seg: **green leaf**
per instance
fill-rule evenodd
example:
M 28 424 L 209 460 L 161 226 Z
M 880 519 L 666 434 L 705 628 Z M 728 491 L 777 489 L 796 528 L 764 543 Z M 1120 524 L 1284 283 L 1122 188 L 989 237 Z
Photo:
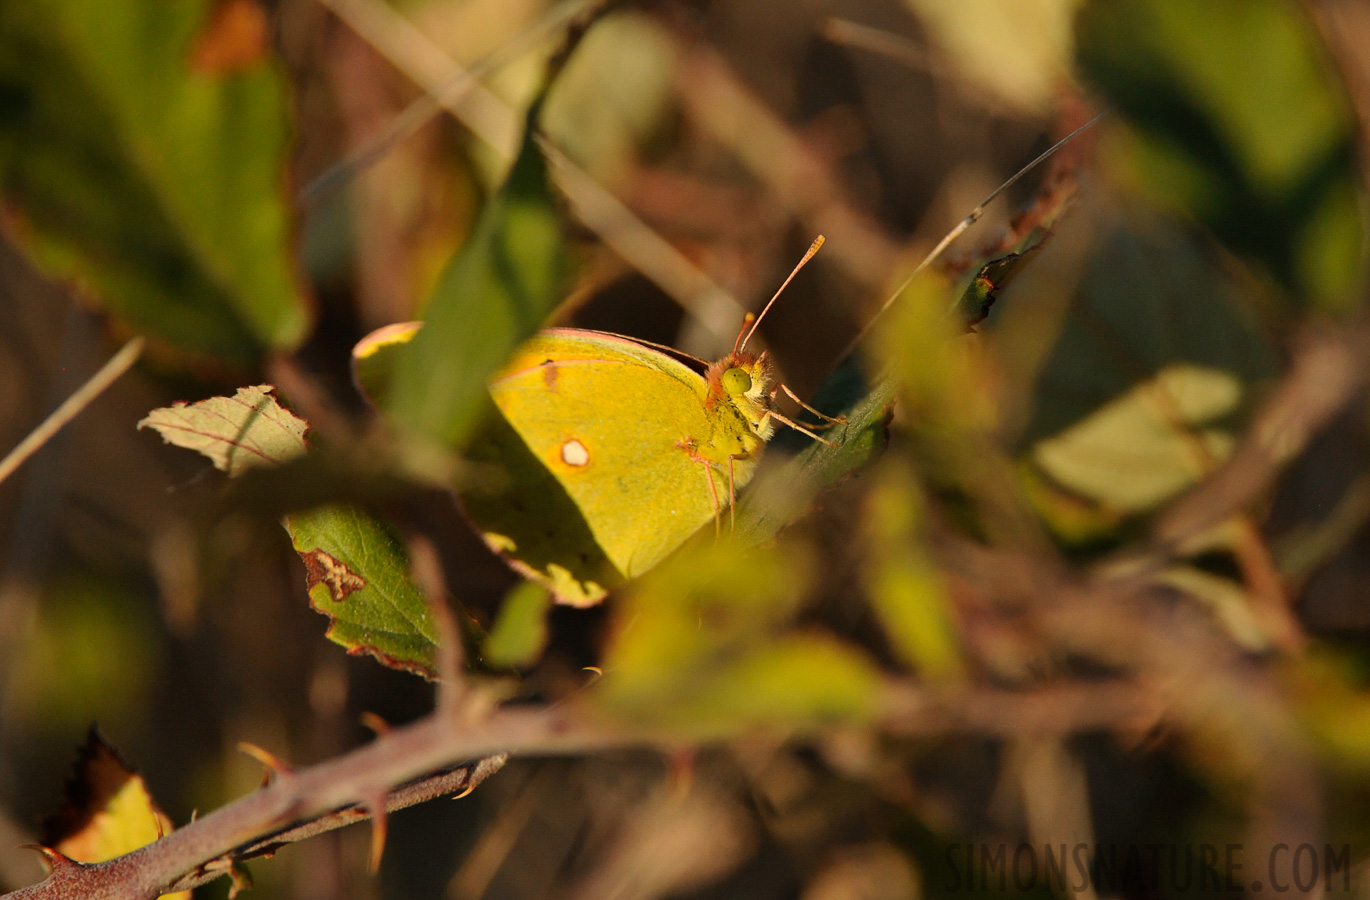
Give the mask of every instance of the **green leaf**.
M 561 298 L 567 267 L 564 228 L 550 197 L 545 162 L 534 140 L 528 136 L 503 186 L 482 213 L 472 233 L 442 275 L 424 313 L 425 326 L 398 355 L 393 373 L 389 410 L 404 424 L 451 447 L 460 445 L 487 406 L 486 380 L 518 343 L 536 331 Z
M 33 623 L 7 660 L 10 669 L 6 718 L 11 727 L 28 734 L 74 734 L 86 727 L 95 718 L 115 726 L 146 715 L 146 704 L 163 670 L 156 635 L 157 621 L 149 621 L 141 590 L 107 578 L 95 579 L 80 572 L 80 566 L 68 566 L 45 586 Z
M 252 467 L 279 465 L 302 456 L 306 451 L 305 435 L 309 425 L 276 402 L 271 384 L 239 389 L 233 398 L 215 397 L 190 404 L 179 404 L 155 410 L 137 424 L 139 429 L 149 427 L 159 432 L 167 443 L 197 451 L 211 460 L 218 469 L 233 477 Z
M 496 668 L 519 668 L 528 666 L 537 661 L 545 646 L 548 638 L 547 614 L 552 604 L 552 595 L 539 584 L 529 581 L 515 586 L 504 599 L 498 617 L 483 644 L 482 657 L 487 664 Z
M 722 736 L 761 726 L 800 730 L 829 720 L 855 721 L 865 719 L 877 704 L 880 679 L 872 664 L 857 650 L 825 637 L 791 631 L 812 567 L 801 547 L 787 546 L 763 552 L 726 543 L 692 545 L 634 583 L 617 608 L 618 627 L 606 656 L 605 677 L 596 685 L 596 702 L 607 714 L 640 723 L 653 722 L 697 738 Z
M 351 353 L 352 376 L 355 386 L 377 410 L 391 409 L 396 367 L 405 350 L 422 327 L 422 322 L 404 322 L 381 327 L 362 338 L 354 347 Z
M 698 731 L 726 735 L 744 728 L 768 726 L 800 731 L 830 722 L 855 723 L 868 721 L 879 711 L 881 679 L 873 664 L 857 650 L 823 634 L 795 634 L 758 646 L 702 675 L 688 695 L 680 699 L 673 714 Z
M 1229 372 L 1177 363 L 1166 368 L 1058 434 L 1037 443 L 1031 450 L 1032 461 L 1057 482 L 1077 494 L 1126 513 L 1149 510 L 1198 481 L 1217 462 L 1227 457 L 1235 443 L 1235 434 L 1215 424 L 1238 408 L 1244 390 L 1241 382 Z
M 1121 138 L 1121 158 L 1142 197 L 1194 216 L 1237 252 L 1260 262 L 1301 300 L 1328 310 L 1344 309 L 1356 302 L 1354 288 L 1364 268 L 1364 225 L 1359 207 L 1354 120 L 1342 87 L 1335 80 L 1304 12 L 1288 0 L 1099 0 L 1086 6 L 1079 19 L 1077 47 L 1081 67 L 1134 128 Z
M 600 697 L 606 705 L 634 715 L 670 715 L 675 704 L 694 692 L 698 679 L 715 666 L 718 660 L 761 642 L 784 623 L 797 606 L 808 569 L 806 560 L 793 553 L 746 551 L 732 543 L 688 546 L 633 584 L 618 611 L 622 623 L 607 653 L 605 667 L 611 676 L 605 679 Z
M 78 280 L 134 327 L 194 353 L 251 363 L 263 350 L 290 348 L 304 336 L 308 315 L 295 280 L 285 169 L 288 140 L 286 86 L 281 72 L 263 56 L 229 73 L 195 70 L 192 50 L 213 5 L 212 0 L 165 3 L 154 0 L 28 0 L 0 5 L 0 191 L 21 213 L 21 237 L 49 272 Z
M 893 380 L 888 378 L 881 381 L 846 413 L 847 422 L 826 432 L 826 438 L 833 446 L 811 441 L 810 446 L 783 464 L 764 469 L 738 500 L 734 538 L 742 546 L 754 546 L 772 539 L 780 529 L 807 511 L 822 489 L 864 467 L 883 451 L 887 438 L 886 426 L 896 387 Z
M 391 668 L 403 669 L 431 679 L 435 676 L 438 635 L 425 597 L 410 580 L 408 558 L 401 540 L 389 526 L 351 506 L 327 506 L 286 517 L 284 524 L 305 565 L 311 606 L 332 620 L 326 636 L 352 653 L 367 653 Z
M 985 263 L 976 273 L 962 294 L 957 306 L 957 314 L 968 330 L 973 330 L 975 326 L 987 319 L 1000 294 L 1032 259 L 1033 253 L 1044 244 L 1038 243 L 1023 251 L 1010 253 Z

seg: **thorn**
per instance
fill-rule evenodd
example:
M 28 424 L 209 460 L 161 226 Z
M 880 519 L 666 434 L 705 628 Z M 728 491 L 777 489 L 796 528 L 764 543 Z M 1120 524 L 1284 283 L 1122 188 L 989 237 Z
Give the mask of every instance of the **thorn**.
M 371 841 L 368 866 L 370 874 L 378 874 L 385 846 L 388 829 L 388 814 L 385 804 L 385 796 L 382 794 L 362 804 L 371 816 Z
M 587 686 L 596 682 L 604 676 L 604 672 L 603 669 L 597 666 L 585 666 L 581 670 L 590 673 L 593 677 L 587 682 Z
M 683 748 L 672 753 L 668 758 L 668 783 L 671 796 L 678 801 L 683 800 L 689 793 L 693 782 L 696 765 L 696 754 L 693 748 Z
M 475 788 L 475 784 L 471 783 L 466 785 L 461 791 L 453 795 L 451 799 L 456 800 L 462 799 L 471 794 Z
M 250 873 L 245 867 L 233 862 L 228 871 L 231 882 L 227 900 L 235 900 L 239 893 L 253 888 L 254 884 Z
M 32 850 L 40 854 L 49 867 L 51 873 L 56 873 L 60 870 L 68 871 L 74 868 L 79 868 L 80 863 L 70 858 L 55 848 L 36 843 L 25 843 L 18 845 L 16 849 Z
M 365 711 L 360 714 L 359 719 L 362 725 L 369 729 L 378 737 L 383 736 L 391 730 L 391 726 L 380 716 L 373 712 Z
M 241 741 L 236 744 L 237 749 L 261 763 L 266 769 L 263 775 L 262 787 L 268 786 L 273 777 L 285 777 L 293 774 L 293 770 L 276 756 L 263 748 L 249 742 Z
M 198 816 L 198 807 L 192 810 L 190 818 L 190 822 L 193 823 L 197 820 Z

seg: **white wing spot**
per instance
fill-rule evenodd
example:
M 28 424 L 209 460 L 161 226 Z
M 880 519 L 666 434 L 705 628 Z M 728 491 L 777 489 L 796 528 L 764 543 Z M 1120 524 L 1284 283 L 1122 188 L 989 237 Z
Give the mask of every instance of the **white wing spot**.
M 579 440 L 571 439 L 561 445 L 560 453 L 561 459 L 565 464 L 575 467 L 582 467 L 588 464 L 590 460 L 589 450 Z

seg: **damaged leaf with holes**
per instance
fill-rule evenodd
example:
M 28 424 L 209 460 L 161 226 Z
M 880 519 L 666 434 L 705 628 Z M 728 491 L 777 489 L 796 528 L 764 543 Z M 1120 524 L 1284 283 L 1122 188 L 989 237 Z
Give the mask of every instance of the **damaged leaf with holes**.
M 284 523 L 294 547 L 306 565 L 311 607 L 330 618 L 327 636 L 350 652 L 371 655 L 387 666 L 434 678 L 439 637 L 427 601 L 408 576 L 408 558 L 401 539 L 392 529 L 379 520 L 352 506 L 328 506 L 288 516 Z

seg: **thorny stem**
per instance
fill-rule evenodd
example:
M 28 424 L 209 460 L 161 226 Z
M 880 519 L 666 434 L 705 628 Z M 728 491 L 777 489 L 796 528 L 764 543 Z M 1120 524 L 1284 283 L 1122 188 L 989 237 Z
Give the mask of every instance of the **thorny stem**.
M 223 877 L 231 864 L 273 854 L 283 846 L 368 819 L 371 815 L 364 807 L 355 804 L 304 822 L 292 825 L 234 850 L 201 866 L 169 887 L 167 893 L 184 891 Z M 464 796 L 504 765 L 508 756 L 500 754 L 430 776 L 397 788 L 386 797 L 385 811 L 392 812 L 447 795 Z
M 45 881 L 3 896 L 3 900 L 56 900 L 76 896 L 92 900 L 150 898 L 227 874 L 229 862 L 264 854 L 280 845 L 366 818 L 357 806 L 397 785 L 439 772 L 387 796 L 386 809 L 395 809 L 440 793 L 459 761 L 478 759 L 463 785 L 473 785 L 503 763 L 504 756 L 556 756 L 627 747 L 678 747 L 681 736 L 614 725 L 581 705 L 567 704 L 538 707 L 504 706 L 477 722 L 464 710 L 444 715 L 440 711 L 410 725 L 394 728 L 367 745 L 336 758 L 280 777 L 269 785 L 203 817 L 149 845 L 112 860 L 88 865 L 60 864 Z M 905 680 L 886 684 L 882 722 L 892 734 L 921 735 L 966 732 L 1001 734 L 1021 732 L 1064 734 L 1133 722 L 1153 708 L 1142 690 L 1124 681 L 1046 689 L 1040 692 L 952 689 L 928 692 Z

